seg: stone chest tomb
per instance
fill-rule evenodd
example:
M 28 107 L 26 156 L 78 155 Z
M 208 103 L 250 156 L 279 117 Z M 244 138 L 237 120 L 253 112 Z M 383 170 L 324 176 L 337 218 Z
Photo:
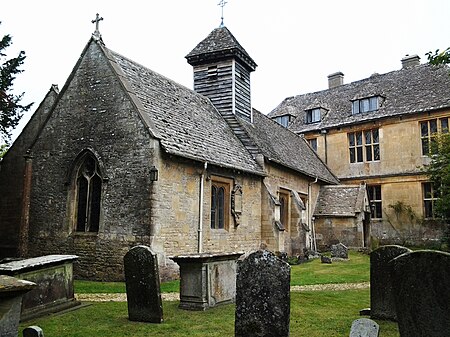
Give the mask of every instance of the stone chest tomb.
M 74 299 L 73 276 L 73 263 L 78 257 L 74 255 L 48 255 L 0 264 L 0 275 L 6 275 L 35 283 L 37 286 L 22 297 L 21 321 L 26 320 L 51 312 L 55 312 L 81 304 Z
M 236 291 L 236 261 L 243 253 L 234 253 L 211 253 L 193 254 L 176 256 L 171 258 L 180 266 L 180 308 L 190 310 L 204 310 L 222 304 L 234 302 Z

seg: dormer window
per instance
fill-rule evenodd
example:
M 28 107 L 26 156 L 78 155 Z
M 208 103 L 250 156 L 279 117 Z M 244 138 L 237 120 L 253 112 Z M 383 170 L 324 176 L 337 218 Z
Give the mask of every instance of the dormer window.
M 320 122 L 321 118 L 321 108 L 315 108 L 306 111 L 306 123 L 308 124 L 313 123 Z
M 292 119 L 293 116 L 289 115 L 282 115 L 284 116 L 280 116 L 273 118 L 278 124 L 282 125 L 282 126 L 287 128 Z
M 379 96 L 374 96 L 372 97 L 359 99 L 352 101 L 352 114 L 356 114 L 370 112 L 378 110 L 379 106 Z

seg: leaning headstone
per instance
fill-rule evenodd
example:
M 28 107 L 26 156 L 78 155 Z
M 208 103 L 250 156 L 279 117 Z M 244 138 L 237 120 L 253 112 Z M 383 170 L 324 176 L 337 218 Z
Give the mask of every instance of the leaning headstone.
M 157 255 L 151 251 L 149 247 L 140 245 L 132 248 L 124 257 L 124 266 L 129 320 L 142 322 L 161 323 L 163 320 L 163 313 L 161 297 L 159 273 Z
M 365 318 L 361 318 L 353 321 L 351 328 L 350 335 L 348 336 L 353 337 L 378 337 L 379 335 L 379 325 L 374 321 L 370 319 Z
M 402 337 L 417 337 L 422 336 L 431 337 L 446 337 L 450 336 L 450 254 L 444 252 L 423 250 L 406 253 L 397 257 L 390 262 L 394 295 L 397 312 L 397 319 L 400 335 Z
M 23 330 L 23 337 L 44 337 L 44 334 L 42 329 L 38 326 L 29 326 Z
M 331 257 L 333 258 L 344 259 L 348 259 L 348 249 L 344 244 L 340 243 L 339 243 L 331 246 Z
M 241 257 L 238 261 L 237 268 L 236 291 L 235 332 L 235 337 L 267 337 L 271 336 L 284 337 L 289 336 L 290 305 L 290 265 L 276 257 L 273 253 L 266 250 L 260 250 L 258 251 L 249 253 Z
M 392 280 L 391 279 L 389 262 L 396 257 L 411 251 L 407 248 L 396 245 L 384 245 L 371 252 L 370 257 L 370 315 L 372 319 L 379 319 L 396 321 L 396 311 L 394 297 Z

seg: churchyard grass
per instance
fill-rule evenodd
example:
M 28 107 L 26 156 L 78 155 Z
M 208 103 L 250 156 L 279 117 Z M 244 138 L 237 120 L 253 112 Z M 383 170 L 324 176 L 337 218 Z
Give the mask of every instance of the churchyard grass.
M 172 302 L 163 302 L 164 320 L 163 324 L 154 324 L 134 322 L 129 322 L 127 314 L 127 304 L 123 302 L 104 302 L 98 303 L 62 314 L 29 321 L 21 324 L 20 336 L 24 326 L 37 325 L 43 329 L 46 337 L 57 337 L 97 336 L 120 337 L 130 336 L 137 337 L 151 336 L 166 337 L 182 337 L 186 336 L 199 337 L 234 337 L 234 305 L 226 305 L 213 308 L 206 311 L 189 311 L 178 309 L 178 301 Z M 359 317 L 359 309 L 369 306 L 369 289 L 362 290 L 328 291 L 319 291 L 291 292 L 291 317 L 290 324 L 291 336 L 300 337 L 337 337 L 348 336 L 352 322 Z M 397 323 L 378 321 L 380 325 L 380 337 L 399 337 Z
M 347 283 L 368 282 L 370 279 L 370 259 L 369 255 L 353 251 L 349 251 L 349 261 L 336 261 L 331 264 L 322 264 L 319 259 L 315 259 L 309 262 L 298 265 L 291 266 L 291 285 L 310 285 L 332 283 Z M 79 280 L 75 280 L 74 288 L 76 293 L 125 293 L 125 282 L 96 282 Z M 166 293 L 175 292 L 179 292 L 179 280 L 167 282 L 161 283 L 161 292 Z
M 79 280 L 75 280 L 74 283 L 75 293 L 89 293 L 87 294 L 96 293 L 125 293 L 126 291 L 125 282 L 98 282 Z M 179 292 L 179 280 L 178 280 L 161 283 L 161 292 L 166 293 Z
M 370 255 L 353 251 L 349 251 L 349 259 L 346 261 L 335 261 L 331 264 L 327 264 L 321 263 L 320 259 L 316 259 L 299 265 L 293 265 L 291 268 L 291 285 L 311 285 L 333 283 L 349 283 L 370 282 Z
M 182 337 L 186 336 L 201 337 L 215 336 L 220 337 L 234 336 L 234 324 L 235 304 L 230 304 L 217 307 L 204 311 L 186 311 L 178 308 L 179 301 L 163 301 L 164 321 L 161 325 L 128 321 L 127 302 L 95 302 L 88 306 L 61 314 L 49 316 L 22 323 L 20 327 L 20 336 L 24 327 L 36 324 L 43 329 L 46 337 L 76 337 L 80 336 L 137 337 L 145 336 L 172 337 Z M 290 335 L 294 337 L 337 337 L 348 336 L 353 320 L 360 318 L 359 310 L 370 306 L 370 289 L 326 291 L 313 291 L 291 292 Z M 291 266 L 291 284 L 298 285 L 345 282 L 360 282 L 369 280 L 369 256 L 351 251 L 349 262 L 334 262 L 330 265 L 321 264 L 319 259 L 299 265 Z M 125 292 L 125 284 L 120 282 L 97 282 L 75 281 L 75 289 L 77 293 L 110 293 Z M 380 337 L 399 337 L 397 323 L 385 321 L 377 321 L 380 326 Z M 179 291 L 178 281 L 161 284 L 162 292 Z

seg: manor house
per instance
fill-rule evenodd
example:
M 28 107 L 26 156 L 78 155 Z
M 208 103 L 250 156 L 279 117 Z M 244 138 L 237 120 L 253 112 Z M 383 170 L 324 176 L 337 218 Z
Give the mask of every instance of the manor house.
M 328 76 L 329 89 L 287 98 L 268 115 L 273 119 L 305 139 L 343 184 L 353 184 L 363 182 L 367 185 L 371 208 L 371 235 L 383 243 L 397 243 L 423 246 L 434 243 L 442 236 L 443 222 L 434 218 L 433 207 L 438 196 L 423 170 L 435 150 L 434 139 L 438 133 L 448 133 L 450 112 L 450 73 L 448 67 L 420 64 L 420 59 L 416 54 L 401 59 L 402 68 L 385 74 L 374 74 L 368 78 L 344 85 L 344 75 L 341 71 Z

